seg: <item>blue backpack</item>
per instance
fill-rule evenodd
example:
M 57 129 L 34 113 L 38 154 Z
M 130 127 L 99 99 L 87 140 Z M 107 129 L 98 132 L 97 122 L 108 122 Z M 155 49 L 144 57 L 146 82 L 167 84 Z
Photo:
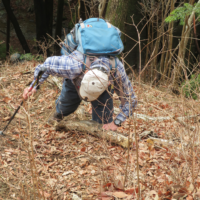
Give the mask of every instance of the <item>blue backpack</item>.
M 78 51 L 86 55 L 93 56 L 101 56 L 103 55 L 114 56 L 118 55 L 123 51 L 124 47 L 121 38 L 121 33 L 119 29 L 112 25 L 108 22 L 102 19 L 98 18 L 91 18 L 84 21 L 80 20 L 66 37 L 64 42 L 65 42 L 61 50 L 61 54 L 64 55 L 69 55 L 76 47 Z

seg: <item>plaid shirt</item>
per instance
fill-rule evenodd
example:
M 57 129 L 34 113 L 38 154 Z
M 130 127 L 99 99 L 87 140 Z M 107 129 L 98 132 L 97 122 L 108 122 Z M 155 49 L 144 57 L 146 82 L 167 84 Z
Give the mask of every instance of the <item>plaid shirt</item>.
M 54 75 L 68 79 L 72 80 L 79 76 L 83 71 L 84 61 L 84 55 L 77 51 L 73 51 L 71 55 L 65 56 L 55 56 L 47 58 L 45 62 L 43 64 L 39 65 L 35 68 L 34 76 L 34 80 L 31 85 L 32 86 L 39 72 L 41 67 L 45 68 L 46 70 L 39 81 L 40 84 L 44 82 L 44 80 L 48 78 L 49 75 Z M 123 122 L 129 115 L 129 100 L 130 102 L 131 114 L 132 116 L 132 111 L 135 107 L 137 105 L 137 101 L 130 81 L 126 73 L 123 65 L 121 61 L 117 58 L 116 60 L 117 64 L 117 68 L 116 73 L 114 73 L 114 88 L 117 94 L 118 94 L 121 101 L 120 108 L 121 112 L 115 117 Z M 109 74 L 110 70 L 110 65 L 109 58 L 106 56 L 100 56 L 95 62 L 94 61 L 90 67 L 91 70 L 94 67 L 100 66 L 104 68 Z M 131 95 L 131 102 L 129 99 L 129 95 Z M 110 79 L 113 79 L 111 76 L 110 77 Z

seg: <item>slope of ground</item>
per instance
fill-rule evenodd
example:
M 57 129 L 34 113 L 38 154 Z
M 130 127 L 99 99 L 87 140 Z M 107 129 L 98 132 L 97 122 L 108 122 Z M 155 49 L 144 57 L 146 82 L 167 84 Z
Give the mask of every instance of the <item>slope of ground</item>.
M 84 199 L 101 199 L 105 200 L 120 199 L 136 199 L 140 192 L 142 199 L 200 199 L 199 148 L 199 120 L 198 116 L 200 108 L 199 102 L 174 96 L 165 87 L 161 87 L 165 92 L 146 85 L 139 85 L 133 81 L 134 89 L 138 98 L 138 105 L 132 118 L 126 121 L 118 131 L 127 136 L 133 137 L 137 134 L 139 149 L 137 164 L 137 143 L 132 143 L 129 151 L 121 147 L 91 136 L 86 133 L 74 132 L 56 132 L 54 127 L 47 124 L 47 120 L 55 108 L 55 101 L 61 91 L 51 82 L 46 81 L 36 95 L 25 102 L 3 136 L 0 139 L 0 199 L 73 199 L 77 198 Z M 2 63 L 0 67 L 0 130 L 2 130 L 22 100 L 22 90 L 31 83 L 36 62 L 25 62 L 14 65 L 7 63 Z M 69 119 L 84 118 L 90 119 L 89 113 L 81 115 L 77 113 L 71 115 Z M 85 111 L 89 111 L 89 106 L 83 105 Z M 115 96 L 115 103 L 117 108 L 118 100 Z M 139 174 L 140 187 L 138 187 L 138 176 Z M 144 135 L 145 131 L 149 131 L 147 135 Z

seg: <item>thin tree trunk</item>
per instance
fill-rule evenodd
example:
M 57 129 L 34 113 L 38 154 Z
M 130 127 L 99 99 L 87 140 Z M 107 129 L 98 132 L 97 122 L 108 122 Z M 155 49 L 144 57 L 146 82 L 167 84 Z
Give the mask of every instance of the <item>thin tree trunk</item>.
M 195 17 L 194 15 L 193 21 L 194 27 L 194 31 L 195 43 L 199 56 L 200 54 L 200 48 L 198 42 L 197 36 L 196 27 Z M 199 58 L 199 63 L 200 61 L 200 56 Z
M 81 4 L 80 0 L 78 0 L 78 12 L 77 10 L 78 14 L 78 20 L 80 20 L 80 14 Z
M 157 78 L 157 72 L 155 71 L 160 71 L 161 73 L 161 65 L 163 62 L 163 56 L 165 53 L 163 50 L 165 48 L 164 45 L 165 45 L 164 38 L 165 36 L 163 35 L 164 33 L 164 28 L 165 24 L 164 19 L 166 18 L 170 4 L 170 1 L 167 2 L 167 5 L 165 1 L 160 1 L 161 4 L 162 2 L 162 11 L 161 9 L 162 16 L 162 20 L 160 25 L 159 22 L 159 18 L 161 17 L 157 16 L 157 37 L 155 45 L 155 49 L 153 57 L 155 57 L 153 64 L 153 66 L 155 70 L 154 74 L 153 72 L 153 77 L 155 81 Z M 163 45 L 162 51 L 162 53 L 160 65 L 160 70 L 157 65 L 158 65 L 157 60 L 157 56 L 159 53 L 160 40 L 161 42 L 162 40 L 162 47 Z M 163 40 L 160 39 L 162 39 L 163 37 Z
M 2 0 L 3 3 L 9 17 L 11 22 L 12 22 L 13 25 L 18 38 L 22 46 L 24 51 L 26 52 L 24 53 L 30 53 L 30 50 L 27 43 L 25 38 L 20 28 L 17 20 L 9 4 L 8 0 Z
M 166 77 L 170 77 L 171 70 L 172 66 L 172 56 L 173 40 L 173 34 L 174 22 L 171 22 L 169 27 L 170 31 L 169 36 L 169 42 L 168 46 L 169 52 L 169 61 L 166 67 L 168 68 L 168 76 Z M 171 11 L 175 10 L 174 9 L 174 6 L 176 2 L 177 1 L 171 1 Z
M 147 33 L 148 38 L 147 43 L 146 53 L 145 62 L 145 66 L 148 62 L 149 56 L 150 53 L 149 48 L 150 50 L 149 45 L 151 39 L 150 36 L 150 32 L 151 26 L 149 22 L 148 24 L 147 27 L 148 25 L 147 31 L 148 29 L 148 35 Z
M 63 12 L 64 0 L 58 0 L 57 16 L 56 26 L 55 39 L 61 38 L 62 28 L 62 24 Z M 55 46 L 55 53 L 58 54 L 59 54 L 60 50 L 60 48 L 56 43 Z
M 6 39 L 6 55 L 9 56 L 10 52 L 10 21 L 8 13 L 7 15 L 7 24 Z M 9 5 L 10 7 L 10 0 L 7 0 Z
M 46 17 L 47 33 L 52 36 L 53 19 L 53 0 L 45 0 L 45 5 Z
M 45 4 L 43 0 L 34 0 L 34 5 L 36 21 L 36 37 L 37 41 L 43 42 L 44 41 L 45 41 L 47 30 L 46 18 L 45 9 Z M 43 53 L 43 52 L 42 48 L 38 45 L 38 49 L 39 53 Z
M 166 36 L 164 34 L 163 37 L 163 46 L 165 42 L 165 45 L 161 59 L 161 64 L 160 64 L 162 76 L 162 80 L 166 79 L 167 76 L 168 78 L 168 72 L 171 71 L 171 63 L 172 55 L 171 55 L 173 40 L 173 22 L 171 22 L 168 26 L 168 31 L 166 32 L 169 32 L 169 36 L 166 38 L 169 40 L 165 40 Z M 175 1 L 171 1 L 170 10 L 171 13 L 174 9 L 174 7 Z M 162 21 L 166 18 L 167 13 L 166 11 Z M 167 9 L 165 9 L 167 12 L 169 5 L 170 4 L 167 4 Z M 167 52 L 164 51 L 167 50 Z M 164 29 L 163 30 L 164 32 Z
M 99 5 L 99 9 L 98 7 L 99 13 L 99 18 L 104 18 L 104 15 L 107 1 L 106 0 L 102 0 Z
M 161 30 L 159 30 L 159 26 L 158 17 L 156 19 L 156 28 L 157 36 L 154 49 L 154 54 L 151 56 L 155 58 L 154 59 L 152 62 L 152 71 L 153 69 L 152 74 L 152 83 L 153 85 L 157 72 L 157 59 L 158 59 L 157 57 L 159 49 L 160 42 L 161 38 L 160 36 L 161 34 Z
M 166 49 L 165 40 L 165 35 L 162 35 L 162 46 L 164 46 L 162 55 L 161 56 L 160 67 L 160 71 L 159 69 L 160 73 L 160 75 L 163 71 L 163 67 L 164 69 L 163 65 L 164 61 L 165 49 Z M 164 11 L 165 7 L 164 9 L 164 4 L 163 0 L 162 1 L 162 21 L 164 20 L 164 16 L 163 15 Z M 163 32 L 164 30 L 164 24 L 163 26 Z

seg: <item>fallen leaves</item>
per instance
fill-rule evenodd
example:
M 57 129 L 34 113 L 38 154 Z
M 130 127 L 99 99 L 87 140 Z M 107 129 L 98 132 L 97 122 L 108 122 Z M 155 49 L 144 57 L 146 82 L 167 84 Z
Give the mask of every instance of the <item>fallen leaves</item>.
M 72 171 L 67 171 L 63 173 L 62 176 L 66 176 L 67 175 L 75 173 Z
M 6 121 L 10 120 L 11 117 L 7 116 L 8 117 L 5 117 L 4 116 L 3 121 Z
M 121 192 L 114 192 L 111 194 L 115 197 L 120 198 L 124 198 L 130 196 L 126 194 L 127 193 Z
M 40 195 L 46 197 L 44 198 L 49 198 L 51 195 L 48 193 L 44 191 L 41 191 L 40 189 Z
M 193 196 L 192 195 L 188 195 L 186 198 L 186 200 L 193 200 Z
M 145 200 L 158 200 L 159 198 L 158 193 L 154 190 L 150 190 L 152 191 L 148 192 L 147 197 L 146 196 Z
M 133 196 L 131 195 L 129 195 L 124 192 L 118 191 L 114 192 L 104 192 L 99 195 L 99 198 L 100 196 L 102 200 L 107 199 L 112 199 L 112 197 L 123 199 L 128 199 L 128 198 Z
M 6 97 L 1 100 L 6 103 L 7 103 L 7 104 L 11 102 L 12 99 L 8 97 Z
M 19 133 L 16 135 L 12 135 L 12 139 L 1 138 L 0 154 L 0 176 L 5 178 L 8 183 L 12 183 L 13 193 L 17 199 L 20 190 L 14 189 L 25 182 L 28 186 L 23 185 L 26 192 L 28 189 L 31 195 L 34 181 L 38 180 L 39 189 L 42 185 L 45 199 L 71 199 L 72 194 L 76 194 L 77 198 L 94 199 L 110 200 L 119 199 L 136 199 L 138 193 L 135 146 L 131 146 L 130 153 L 130 159 L 128 163 L 128 177 L 123 191 L 123 181 L 127 160 L 127 151 L 120 147 L 110 144 L 91 136 L 86 133 L 73 132 L 67 133 L 62 131 L 56 132 L 50 125 L 44 124 L 51 110 L 46 108 L 52 108 L 57 94 L 56 89 L 46 83 L 41 89 L 41 93 L 39 99 L 33 99 L 32 103 L 28 109 L 24 108 L 31 117 L 31 133 L 33 137 L 33 154 L 35 169 L 32 170 L 37 173 L 35 179 L 32 178 L 30 165 L 31 161 L 28 155 L 31 145 L 27 150 L 26 145 L 32 144 L 23 113 L 18 113 L 15 119 L 9 128 L 9 137 L 13 133 Z M 192 152 L 192 140 L 197 140 L 196 132 L 190 132 L 172 119 L 160 121 L 150 121 L 142 119 L 131 119 L 131 133 L 137 131 L 138 135 L 149 131 L 149 133 L 139 138 L 139 172 L 142 196 L 142 199 L 179 199 L 183 197 L 187 200 L 193 200 L 195 195 L 200 199 L 200 181 L 197 177 L 193 182 L 190 179 L 193 171 L 196 178 L 198 175 L 200 163 L 197 157 L 199 154 L 199 145 L 195 145 L 194 154 Z M 155 118 L 161 116 L 184 116 L 186 111 L 188 116 L 194 114 L 200 110 L 198 101 L 187 101 L 185 107 L 179 99 L 146 86 L 139 87 L 134 84 L 134 90 L 141 93 L 136 110 L 139 114 L 151 116 Z M 0 92 L 0 113 L 3 127 L 10 118 L 10 116 L 19 104 L 21 94 L 26 82 L 32 81 L 32 74 L 23 75 L 23 81 L 19 72 L 15 71 L 13 77 L 9 76 L 3 79 L 2 83 L 5 87 Z M 129 132 L 129 121 L 127 120 L 119 130 L 126 136 Z M 85 105 L 85 110 L 89 112 L 91 108 L 90 104 Z M 115 115 L 119 112 L 118 106 L 115 105 Z M 194 125 L 194 122 L 185 120 L 187 124 Z M 72 114 L 69 118 L 75 118 L 78 116 Z M 118 99 L 115 94 L 113 99 Z M 198 126 L 198 119 L 195 125 Z M 183 184 L 178 186 L 178 182 Z M 196 111 L 192 111 L 194 107 Z M 42 127 L 38 128 L 42 123 Z M 168 141 L 172 141 L 171 145 Z M 155 133 L 155 135 L 148 134 Z M 23 142 L 21 136 L 23 136 Z

